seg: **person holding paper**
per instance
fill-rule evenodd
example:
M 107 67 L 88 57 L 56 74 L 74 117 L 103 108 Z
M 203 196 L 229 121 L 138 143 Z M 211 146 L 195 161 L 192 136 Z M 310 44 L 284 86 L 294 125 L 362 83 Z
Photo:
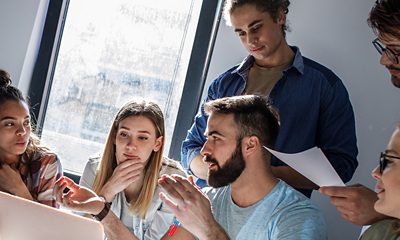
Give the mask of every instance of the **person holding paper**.
M 322 240 L 327 239 L 327 231 L 324 219 L 319 209 L 305 196 L 274 176 L 270 166 L 271 154 L 262 146 L 273 147 L 279 132 L 279 124 L 275 114 L 265 98 L 253 95 L 243 95 L 245 96 L 227 97 L 207 102 L 204 106 L 205 113 L 209 115 L 205 134 L 207 139 L 201 151 L 204 162 L 208 165 L 207 182 L 213 188 L 205 188 L 203 192 L 198 186 L 194 184 L 193 179 L 174 175 L 165 175 L 158 181 L 164 190 L 159 196 L 164 203 L 171 208 L 180 224 L 174 224 L 169 232 L 163 239 L 220 239 L 283 240 Z
M 326 67 L 303 56 L 298 47 L 289 46 L 285 38 L 288 27 L 286 20 L 290 4 L 290 0 L 227 0 L 224 7 L 224 17 L 228 25 L 231 25 L 243 45 L 249 54 L 241 63 L 229 69 L 212 82 L 209 87 L 207 96 L 204 100 L 191 128 L 182 144 L 181 156 L 181 163 L 187 171 L 200 179 L 197 183 L 203 188 L 208 166 L 202 160 L 200 151 L 206 141 L 204 134 L 207 118 L 202 105 L 207 101 L 230 96 L 250 94 L 256 94 L 270 97 L 272 103 L 279 111 L 281 118 L 281 127 L 276 143 L 272 148 L 280 152 L 291 153 L 300 152 L 316 146 L 321 148 L 336 171 L 344 182 L 348 182 L 352 177 L 358 164 L 356 157 L 358 153 L 356 141 L 354 113 L 347 91 L 340 78 Z M 271 160 L 273 173 L 309 197 L 313 189 L 318 189 L 314 183 L 273 156 Z
M 172 223 L 174 216 L 168 207 L 162 203 L 158 196 L 161 189 L 157 184 L 158 178 L 163 174 L 178 174 L 186 176 L 179 163 L 163 156 L 165 130 L 163 113 L 156 103 L 143 100 L 134 100 L 126 103 L 117 113 L 111 125 L 102 156 L 90 159 L 87 164 L 80 180 L 80 187 L 65 177 L 57 182 L 55 189 L 56 199 L 64 206 L 70 209 L 90 214 L 104 225 L 105 231 L 108 240 L 117 239 L 160 239 Z M 65 188 L 71 189 L 68 194 L 62 194 Z
M 62 170 L 61 163 L 56 154 L 52 152 L 47 148 L 40 144 L 39 140 L 31 130 L 31 118 L 27 101 L 19 89 L 11 85 L 12 82 L 9 74 L 5 71 L 0 69 L 0 191 L 9 193 L 26 199 L 31 200 L 53 207 L 59 207 L 53 197 L 53 188 L 57 179 L 62 175 Z
M 361 184 L 345 187 L 326 187 L 320 188 L 320 193 L 330 196 L 332 204 L 335 205 L 343 218 L 352 223 L 359 225 L 372 225 L 362 236 L 362 239 L 383 239 L 382 236 L 386 235 L 387 239 L 397 239 L 398 237 L 392 230 L 392 220 L 384 213 L 375 211 L 374 205 L 378 198 L 377 193 Z M 391 82 L 395 87 L 400 88 L 400 24 L 400 1 L 396 0 L 377 0 L 369 13 L 368 23 L 378 37 L 372 41 L 373 45 L 381 55 L 380 64 L 384 66 L 388 69 L 391 76 Z

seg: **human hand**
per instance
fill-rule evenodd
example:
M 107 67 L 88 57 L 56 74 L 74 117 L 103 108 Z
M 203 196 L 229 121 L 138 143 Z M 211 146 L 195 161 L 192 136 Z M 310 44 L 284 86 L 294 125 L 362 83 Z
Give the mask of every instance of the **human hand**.
M 56 181 L 54 189 L 54 195 L 57 202 L 63 206 L 71 210 L 82 212 L 95 215 L 101 212 L 104 207 L 104 201 L 100 198 L 99 198 L 97 194 L 88 188 L 75 184 L 72 180 L 64 176 Z M 69 189 L 68 193 L 64 193 L 64 189 Z
M 332 204 L 337 208 L 343 218 L 352 223 L 358 225 L 369 225 L 388 217 L 375 211 L 374 205 L 378 198 L 376 193 L 372 190 L 360 184 L 356 184 L 351 186 L 341 187 L 322 187 L 318 190 L 323 194 L 329 196 Z
M 194 184 L 192 175 L 186 179 L 178 175 L 167 176 L 169 175 L 163 175 L 158 182 L 160 186 L 164 189 L 166 193 L 161 192 L 159 195 L 161 200 L 168 206 L 186 229 L 201 239 L 208 239 L 210 234 L 216 235 L 212 230 L 221 230 L 218 223 L 215 220 L 212 214 L 210 202 L 208 198 L 201 190 L 198 186 Z
M 0 189 L 3 191 L 22 197 L 32 200 L 31 198 L 32 198 L 26 186 L 21 177 L 20 173 L 9 165 L 1 162 L 0 167 Z M 26 193 L 27 194 L 31 197 L 25 197 Z
M 144 167 L 144 163 L 133 160 L 126 160 L 118 165 L 114 170 L 112 175 L 108 181 L 104 185 L 99 193 L 100 195 L 104 196 L 107 202 L 111 202 L 115 195 L 120 192 L 127 188 L 130 184 L 138 180 L 143 172 Z

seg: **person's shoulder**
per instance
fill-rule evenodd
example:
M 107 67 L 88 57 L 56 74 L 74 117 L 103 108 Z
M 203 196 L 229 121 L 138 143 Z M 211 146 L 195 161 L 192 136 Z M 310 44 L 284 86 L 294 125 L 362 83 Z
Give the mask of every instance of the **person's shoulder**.
M 319 80 L 323 80 L 330 84 L 330 85 L 334 85 L 338 82 L 341 82 L 341 79 L 329 68 L 325 66 L 320 63 L 308 58 L 303 56 L 304 70 L 304 74 L 306 77 L 313 76 L 317 79 Z
M 281 209 L 286 211 L 288 208 L 308 208 L 313 209 L 319 211 L 319 209 L 315 206 L 311 200 L 295 189 L 286 183 L 282 180 L 278 180 L 280 181 L 274 189 L 276 194 L 275 193 L 274 197 L 277 201 L 278 205 L 278 209 Z
M 101 157 L 100 155 L 97 155 L 89 157 L 88 162 L 86 163 L 91 164 L 97 164 L 101 161 Z
M 96 156 L 89 157 L 89 158 L 85 166 L 85 171 L 86 169 L 90 169 L 95 172 L 96 172 L 99 165 L 101 161 L 101 157 L 100 155 L 96 155 Z
M 89 158 L 83 170 L 80 180 L 79 184 L 86 187 L 91 188 L 92 188 L 93 182 L 95 178 L 101 160 L 101 156 L 99 155 L 95 155 L 97 156 L 89 157 Z
M 365 231 L 360 238 L 360 240 L 369 240 L 378 239 L 393 240 L 400 239 L 400 236 L 396 233 L 395 226 L 397 226 L 400 224 L 400 220 L 398 219 L 384 219 L 373 224 L 366 230 Z
M 312 201 L 296 190 L 281 180 L 280 182 L 276 187 L 275 195 L 271 198 L 264 201 L 264 205 L 260 209 L 261 212 L 272 208 L 274 209 L 270 218 L 269 224 L 274 225 L 278 225 L 283 228 L 291 226 L 293 231 L 298 231 L 305 235 L 314 236 L 320 236 L 317 238 L 309 238 L 312 239 L 326 239 L 326 221 L 321 211 Z
M 238 68 L 242 65 L 240 64 L 236 64 L 222 73 L 216 78 L 211 82 L 211 85 L 218 85 L 222 83 L 222 82 L 231 81 L 241 76 L 238 75 Z
M 43 151 L 39 151 L 29 156 L 25 155 L 24 158 L 30 158 L 29 160 L 31 163 L 36 162 L 40 162 L 43 164 L 51 164 L 60 161 L 57 155 L 58 154 L 56 154 L 52 152 Z
M 170 175 L 175 174 L 177 174 L 186 177 L 186 174 L 184 170 L 179 161 L 174 160 L 163 156 L 161 169 L 160 174 L 160 176 L 164 174 Z

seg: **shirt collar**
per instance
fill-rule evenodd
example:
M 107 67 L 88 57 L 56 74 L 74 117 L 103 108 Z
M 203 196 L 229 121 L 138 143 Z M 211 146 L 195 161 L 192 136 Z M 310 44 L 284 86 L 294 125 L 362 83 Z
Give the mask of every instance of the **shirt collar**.
M 305 73 L 304 72 L 304 66 L 303 57 L 298 47 L 294 46 L 291 46 L 291 49 L 295 52 L 295 56 L 293 61 L 291 65 L 286 69 L 285 68 L 284 73 L 292 68 L 298 69 L 296 70 L 301 74 Z M 237 73 L 240 75 L 244 75 L 249 69 L 253 64 L 255 60 L 253 56 L 249 55 L 238 65 L 238 67 L 233 70 L 232 73 Z

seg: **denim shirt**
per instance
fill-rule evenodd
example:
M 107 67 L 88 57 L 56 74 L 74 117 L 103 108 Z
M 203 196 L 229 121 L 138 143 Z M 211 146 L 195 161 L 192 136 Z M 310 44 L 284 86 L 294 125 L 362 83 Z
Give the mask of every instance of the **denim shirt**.
M 356 157 L 358 153 L 356 140 L 354 112 L 346 89 L 341 80 L 332 71 L 318 63 L 302 56 L 298 47 L 292 47 L 296 55 L 291 65 L 283 71 L 283 77 L 275 84 L 269 96 L 271 104 L 278 110 L 280 118 L 280 129 L 275 146 L 275 150 L 287 153 L 294 153 L 306 150 L 315 146 L 320 147 L 343 181 L 348 182 L 353 175 L 358 164 Z M 211 100 L 230 96 L 241 95 L 245 88 L 249 70 L 255 61 L 252 56 L 247 56 L 242 63 L 228 70 L 212 82 L 208 90 L 208 95 L 203 101 L 198 113 L 195 117 L 194 122 L 182 144 L 181 163 L 190 174 L 190 164 L 194 157 L 200 154 L 201 149 L 206 140 L 204 134 L 207 123 L 207 117 L 204 112 L 204 103 Z M 281 166 L 285 164 L 272 155 L 271 164 L 275 166 Z M 307 196 L 311 196 L 311 190 L 297 189 Z M 205 181 L 199 179 L 197 183 L 201 186 L 206 186 Z

